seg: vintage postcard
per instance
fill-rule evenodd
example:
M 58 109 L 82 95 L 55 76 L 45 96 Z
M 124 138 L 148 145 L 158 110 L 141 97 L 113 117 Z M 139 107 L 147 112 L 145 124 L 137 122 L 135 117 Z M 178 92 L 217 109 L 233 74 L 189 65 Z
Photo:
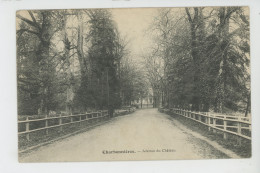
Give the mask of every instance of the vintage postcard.
M 23 10 L 16 12 L 17 87 L 18 95 L 18 138 L 19 162 L 66 162 L 99 161 L 160 160 L 251 158 L 251 97 L 250 74 L 250 30 L 249 7 L 235 6 L 217 7 L 139 8 L 91 9 Z

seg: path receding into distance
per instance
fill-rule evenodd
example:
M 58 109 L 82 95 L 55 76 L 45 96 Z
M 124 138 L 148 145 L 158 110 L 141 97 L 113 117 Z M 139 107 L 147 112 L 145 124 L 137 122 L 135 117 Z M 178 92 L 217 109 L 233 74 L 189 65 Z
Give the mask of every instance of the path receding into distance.
M 105 124 L 92 129 L 41 147 L 28 153 L 22 154 L 19 159 L 20 162 L 48 162 L 71 161 L 95 161 L 118 160 L 153 160 L 176 159 L 195 159 L 224 158 L 237 157 L 235 154 L 223 148 L 214 142 L 208 140 L 204 137 L 197 133 L 193 132 L 173 118 L 168 115 L 161 113 L 156 109 L 142 109 L 130 114 L 114 118 L 113 120 Z M 115 153 L 117 152 L 124 152 L 122 153 Z

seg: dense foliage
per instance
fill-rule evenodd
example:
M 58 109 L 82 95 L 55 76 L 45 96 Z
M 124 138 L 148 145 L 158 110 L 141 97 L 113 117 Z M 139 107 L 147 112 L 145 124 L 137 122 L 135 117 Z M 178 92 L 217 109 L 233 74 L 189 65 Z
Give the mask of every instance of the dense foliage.
M 109 10 L 101 9 L 95 9 L 91 10 L 75 10 L 21 11 L 17 12 L 17 62 L 18 94 L 18 114 L 49 114 L 55 111 L 66 111 L 67 113 L 78 112 L 82 112 L 94 110 L 107 109 L 112 113 L 114 109 L 119 108 L 124 105 L 130 105 L 133 100 L 138 98 L 133 96 L 137 93 L 142 93 L 145 87 L 140 88 L 136 87 L 136 83 L 143 81 L 140 72 L 137 76 L 138 69 L 127 63 L 131 56 L 126 47 L 127 45 L 126 40 L 122 39 L 113 20 Z
M 102 109 L 109 109 L 111 113 L 122 106 L 129 105 L 135 100 L 143 100 L 149 93 L 150 85 L 152 89 L 154 106 L 172 107 L 177 106 L 198 111 L 212 111 L 219 112 L 242 111 L 247 115 L 250 111 L 250 60 L 249 23 L 248 8 L 242 7 L 211 7 L 206 8 L 193 7 L 195 8 L 159 9 L 149 29 L 149 37 L 154 38 L 151 49 L 139 57 L 140 61 L 136 64 L 128 47 L 128 40 L 121 36 L 109 10 L 105 9 L 73 10 L 51 10 L 17 11 L 17 68 L 18 90 L 18 114 L 49 114 L 53 111 L 80 112 Z
M 146 57 L 147 70 L 149 71 L 149 78 L 152 84 L 155 95 L 160 101 L 161 105 L 165 107 L 177 106 L 198 111 L 207 111 L 212 110 L 216 112 L 243 111 L 247 115 L 250 109 L 250 88 L 249 55 L 250 51 L 249 40 L 249 13 L 247 8 L 237 7 L 200 8 L 196 7 L 194 8 L 170 9 L 160 9 L 151 26 L 150 32 L 155 39 L 154 43 L 154 47 Z

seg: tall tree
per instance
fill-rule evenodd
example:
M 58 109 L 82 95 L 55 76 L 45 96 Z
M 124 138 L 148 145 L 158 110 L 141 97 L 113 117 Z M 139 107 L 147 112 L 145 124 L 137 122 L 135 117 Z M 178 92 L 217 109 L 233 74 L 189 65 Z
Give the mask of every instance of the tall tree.
M 36 50 L 34 50 L 36 56 L 33 61 L 37 64 L 34 68 L 38 67 L 38 71 L 35 75 L 37 76 L 39 87 L 37 94 L 39 95 L 40 99 L 40 103 L 38 111 L 40 113 L 48 113 L 48 111 L 52 109 L 55 104 L 54 91 L 54 86 L 51 84 L 54 80 L 55 67 L 52 62 L 53 58 L 55 56 L 51 50 L 51 40 L 56 32 L 62 29 L 64 24 L 63 20 L 63 16 L 61 12 L 48 10 L 49 11 L 31 11 L 27 11 L 27 12 L 31 19 L 24 17 L 23 18 L 23 14 L 17 13 L 17 18 L 21 20 L 21 26 L 17 33 L 17 38 L 18 40 L 22 38 L 25 33 L 29 34 L 26 36 L 38 38 L 36 39 L 38 40 L 33 42 L 38 44 Z M 25 80 L 25 76 L 17 79 Z M 19 57 L 19 51 L 18 54 Z
M 167 102 L 162 106 L 173 105 L 178 105 L 185 108 L 190 108 L 197 111 L 208 111 L 213 108 L 217 112 L 223 112 L 243 110 L 249 110 L 250 104 L 250 97 L 249 50 L 249 21 L 247 8 L 234 7 L 200 8 L 196 7 L 194 8 L 184 8 L 177 12 L 171 9 L 164 10 L 160 10 L 153 23 L 154 28 L 151 33 L 155 38 L 155 46 L 146 57 L 147 70 L 152 82 L 156 81 L 153 76 L 161 77 L 160 83 L 165 83 L 164 87 L 160 88 L 159 92 L 166 93 L 167 99 L 163 98 Z M 158 66 L 161 58 L 163 66 Z M 158 71 L 163 71 L 159 76 Z

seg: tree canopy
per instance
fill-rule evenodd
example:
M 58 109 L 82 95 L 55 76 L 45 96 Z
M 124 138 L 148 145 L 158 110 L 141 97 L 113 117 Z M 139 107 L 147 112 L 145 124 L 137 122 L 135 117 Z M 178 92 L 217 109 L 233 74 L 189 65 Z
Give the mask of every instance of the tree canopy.
M 249 18 L 247 8 L 239 7 L 215 7 L 213 8 L 195 7 L 193 8 L 167 9 L 160 9 L 151 26 L 150 32 L 155 39 L 154 46 L 146 56 L 147 69 L 149 72 L 149 80 L 152 82 L 153 90 L 159 92 L 158 99 L 161 99 L 161 105 L 167 107 L 177 106 L 198 111 L 209 111 L 210 109 L 216 112 L 243 111 L 247 115 L 250 105 L 250 69 L 249 64 L 250 60 L 249 25 Z
M 119 108 L 123 105 L 130 105 L 132 100 L 136 99 L 136 93 L 142 93 L 144 87 L 142 73 L 138 73 L 138 69 L 129 63 L 131 54 L 127 48 L 127 41 L 120 34 L 114 21 L 110 11 L 106 9 L 90 9 L 86 10 L 50 10 L 28 11 L 21 11 L 17 12 L 17 48 L 18 92 L 19 114 L 47 114 L 51 111 L 58 111 L 65 110 L 69 113 L 76 112 L 82 112 L 92 110 L 108 109 L 112 112 L 114 109 Z M 136 87 L 138 82 L 143 84 L 140 88 Z

